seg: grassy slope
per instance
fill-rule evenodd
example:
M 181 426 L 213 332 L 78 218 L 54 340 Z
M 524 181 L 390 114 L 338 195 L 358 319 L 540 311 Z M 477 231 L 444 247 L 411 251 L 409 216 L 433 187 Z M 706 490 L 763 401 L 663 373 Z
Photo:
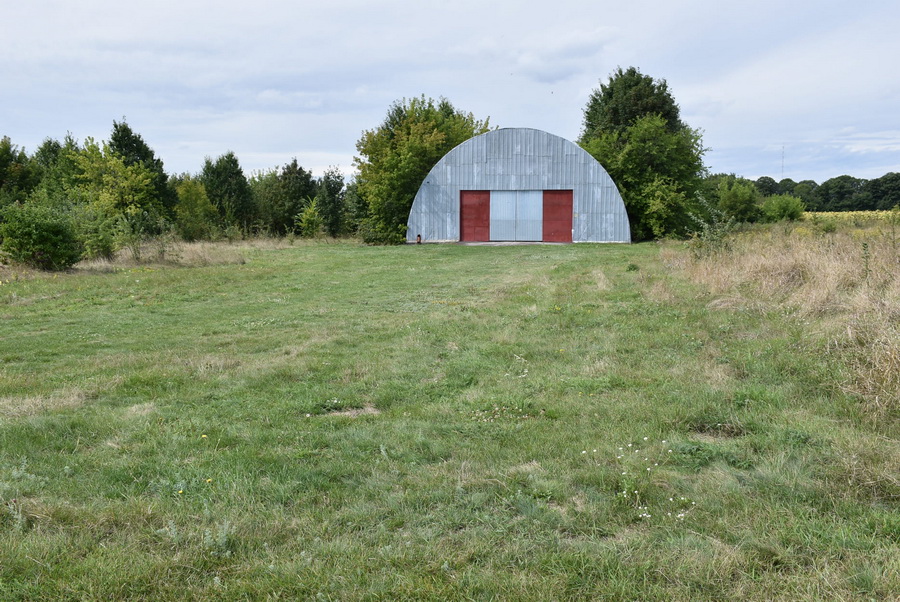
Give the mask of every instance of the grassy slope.
M 460 598 L 793 599 L 883 597 L 900 591 L 900 524 L 893 475 L 900 454 L 895 427 L 869 426 L 856 401 L 835 391 L 832 361 L 803 325 L 772 314 L 707 309 L 708 298 L 661 264 L 656 246 L 363 247 L 323 244 L 276 251 L 249 251 L 247 264 L 73 275 L 3 283 L 0 292 L 0 594 L 8 598 L 316 597 L 334 599 Z

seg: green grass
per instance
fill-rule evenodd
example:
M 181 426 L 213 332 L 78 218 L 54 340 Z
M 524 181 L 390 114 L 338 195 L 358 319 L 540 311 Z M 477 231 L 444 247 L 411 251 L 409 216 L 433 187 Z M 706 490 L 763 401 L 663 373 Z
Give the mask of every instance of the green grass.
M 369 248 L 346 243 L 247 252 L 243 265 L 144 268 L 3 281 L 0 287 L 0 599 L 564 599 L 716 600 L 885 599 L 900 592 L 900 494 L 896 478 L 900 448 L 896 421 L 869 422 L 858 400 L 841 392 L 834 379 L 841 369 L 811 326 L 773 312 L 718 309 L 712 298 L 661 261 L 657 245 L 472 247 L 435 245 Z

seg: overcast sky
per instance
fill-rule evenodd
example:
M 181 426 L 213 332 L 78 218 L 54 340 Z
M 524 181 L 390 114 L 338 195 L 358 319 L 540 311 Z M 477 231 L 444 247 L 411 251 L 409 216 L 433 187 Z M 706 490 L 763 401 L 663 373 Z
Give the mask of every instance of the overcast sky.
M 872 1 L 589 0 L 446 0 L 212 1 L 0 0 L 0 133 L 30 153 L 47 137 L 108 140 L 113 120 L 125 119 L 161 157 L 169 173 L 198 172 L 205 158 L 234 150 L 246 172 L 280 166 L 294 158 L 317 174 L 332 164 L 352 174 L 355 144 L 363 130 L 378 127 L 392 101 L 422 95 L 448 98 L 456 107 L 501 127 L 534 127 L 573 140 L 581 133 L 582 113 L 591 92 L 620 65 L 668 82 L 687 124 L 702 131 L 709 171 L 821 181 L 844 174 L 873 179 L 900 167 L 900 2 Z

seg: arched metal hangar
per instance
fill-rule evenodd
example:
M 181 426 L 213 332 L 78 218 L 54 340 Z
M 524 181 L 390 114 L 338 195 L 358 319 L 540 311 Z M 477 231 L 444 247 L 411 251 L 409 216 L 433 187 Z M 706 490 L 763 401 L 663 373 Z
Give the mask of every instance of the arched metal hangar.
M 455 147 L 431 169 L 416 194 L 408 221 L 407 238 L 409 242 L 504 241 L 589 242 L 630 242 L 630 228 L 623 200 L 615 184 L 602 166 L 587 152 L 572 142 L 544 131 L 528 128 L 504 128 L 479 135 Z

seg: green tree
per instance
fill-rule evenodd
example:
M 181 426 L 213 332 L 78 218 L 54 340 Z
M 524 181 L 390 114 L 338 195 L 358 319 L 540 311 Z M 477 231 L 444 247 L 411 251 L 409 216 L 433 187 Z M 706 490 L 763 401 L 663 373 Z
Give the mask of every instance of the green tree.
M 308 204 L 297 217 L 297 224 L 302 236 L 308 238 L 315 238 L 319 236 L 322 230 L 323 222 L 318 210 L 317 198 Z
M 256 176 L 249 181 L 259 222 L 272 234 L 280 236 L 296 231 L 295 219 L 315 197 L 317 190 L 317 185 L 310 172 L 299 166 L 296 158 L 279 170 L 275 170 Z
M 865 188 L 870 200 L 871 209 L 882 210 L 890 210 L 900 203 L 900 173 L 890 172 L 883 176 L 870 180 L 865 184 Z
M 281 223 L 279 207 L 283 205 L 282 193 L 277 170 L 272 169 L 255 175 L 248 179 L 248 183 L 253 200 L 258 228 L 273 235 L 285 235 L 286 229 L 278 227 Z
M 717 188 L 718 208 L 726 214 L 732 217 L 738 222 L 755 222 L 760 216 L 759 205 L 761 201 L 761 196 L 754 183 L 743 178 L 733 177 L 729 180 L 723 180 Z
M 173 215 L 175 205 L 177 201 L 177 194 L 168 185 L 168 176 L 165 171 L 162 160 L 156 157 L 154 151 L 150 148 L 139 134 L 135 133 L 123 119 L 122 123 L 114 121 L 109 144 L 110 151 L 120 156 L 126 166 L 141 164 L 151 175 L 151 184 L 160 206 L 164 207 L 167 215 Z
M 40 175 L 38 167 L 34 161 L 28 157 L 24 150 L 19 148 L 11 142 L 9 137 L 4 136 L 0 141 L 0 208 L 13 202 L 25 200 L 28 194 L 35 188 L 39 181 Z
M 306 170 L 298 164 L 297 158 L 293 158 L 291 162 L 284 166 L 279 175 L 279 180 L 282 192 L 283 204 L 280 209 L 279 215 L 286 231 L 294 227 L 296 215 L 312 202 L 317 190 L 317 186 L 311 172 Z
M 706 172 L 702 159 L 704 152 L 701 133 L 681 122 L 679 109 L 664 80 L 655 80 L 632 67 L 626 70 L 619 68 L 591 95 L 584 113 L 584 127 L 579 143 L 604 166 L 622 193 L 631 225 L 632 238 L 636 240 L 671 235 L 685 235 L 692 225 L 688 213 L 702 211 L 698 198 Z
M 73 203 L 70 197 L 70 191 L 77 186 L 77 176 L 81 172 L 75 160 L 82 150 L 79 144 L 69 133 L 61 143 L 51 138 L 45 139 L 35 152 L 33 158 L 41 174 L 40 180 L 32 195 L 31 200 L 54 206 L 71 208 Z
M 249 184 L 237 158 L 233 152 L 229 151 L 212 162 L 208 156 L 205 160 L 200 177 L 210 200 L 216 208 L 225 226 L 236 226 L 245 232 L 249 231 L 255 217 L 254 213 L 253 200 Z
M 584 112 L 583 130 L 579 142 L 584 144 L 595 138 L 612 133 L 624 134 L 627 129 L 635 125 L 639 118 L 649 115 L 658 115 L 663 118 L 667 129 L 673 133 L 685 127 L 680 118 L 680 110 L 668 88 L 666 80 L 654 80 L 651 76 L 643 75 L 636 67 L 629 67 L 626 71 L 619 67 L 610 77 L 607 83 L 601 83 L 600 88 L 593 91 Z
M 353 180 L 346 185 L 344 195 L 345 215 L 346 219 L 345 230 L 352 234 L 356 233 L 359 229 L 360 225 L 366 217 L 367 213 L 367 206 L 359 194 L 357 180 Z
M 795 189 L 798 183 L 789 178 L 784 178 L 778 182 L 778 194 L 784 194 L 789 195 L 793 194 Z
M 757 188 L 762 196 L 770 196 L 779 193 L 779 187 L 777 182 L 772 178 L 768 176 L 762 176 L 756 180 L 755 184 Z
M 140 244 L 145 237 L 159 232 L 164 213 L 164 209 L 154 187 L 154 173 L 142 163 L 127 165 L 122 157 L 111 150 L 108 144 L 100 145 L 88 137 L 81 152 L 75 155 L 74 160 L 78 172 L 75 176 L 75 185 L 66 191 L 75 204 L 77 222 L 80 227 L 88 256 L 110 256 L 115 250 L 124 246 L 130 247 L 136 259 L 140 257 Z
M 315 198 L 318 213 L 322 221 L 322 226 L 327 234 L 332 237 L 336 237 L 341 234 L 344 220 L 344 211 L 343 198 L 344 182 L 343 175 L 337 167 L 329 167 L 323 175 L 318 184 L 318 191 Z
M 865 180 L 846 175 L 842 175 L 823 182 L 815 191 L 813 208 L 817 211 L 843 211 L 862 210 L 871 208 L 864 198 L 864 190 Z
M 680 236 L 686 235 L 692 223 L 687 214 L 703 210 L 696 202 L 705 172 L 702 158 L 705 151 L 699 131 L 684 126 L 672 132 L 663 117 L 653 114 L 643 116 L 622 132 L 603 133 L 582 143 L 583 147 L 603 165 L 619 188 L 624 200 L 629 217 L 633 239 L 638 240 L 671 235 Z M 667 200 L 665 194 L 672 194 Z M 666 209 L 666 202 L 672 206 Z
M 211 239 L 215 232 L 218 213 L 210 201 L 203 185 L 198 179 L 186 175 L 178 180 L 175 187 L 178 197 L 178 203 L 175 208 L 176 214 L 176 226 L 181 237 L 188 241 Z
M 819 185 L 814 180 L 802 180 L 796 184 L 791 194 L 800 198 L 808 208 L 815 205 L 815 192 Z
M 452 148 L 474 136 L 489 131 L 489 120 L 476 120 L 472 114 L 459 111 L 446 98 L 436 102 L 423 96 L 392 104 L 383 123 L 375 129 L 364 131 L 356 146 L 359 156 L 353 161 L 359 172 L 357 179 L 357 191 L 368 207 L 368 215 L 360 229 L 366 242 L 397 243 L 404 241 L 405 227 L 416 192 L 430 169 Z

